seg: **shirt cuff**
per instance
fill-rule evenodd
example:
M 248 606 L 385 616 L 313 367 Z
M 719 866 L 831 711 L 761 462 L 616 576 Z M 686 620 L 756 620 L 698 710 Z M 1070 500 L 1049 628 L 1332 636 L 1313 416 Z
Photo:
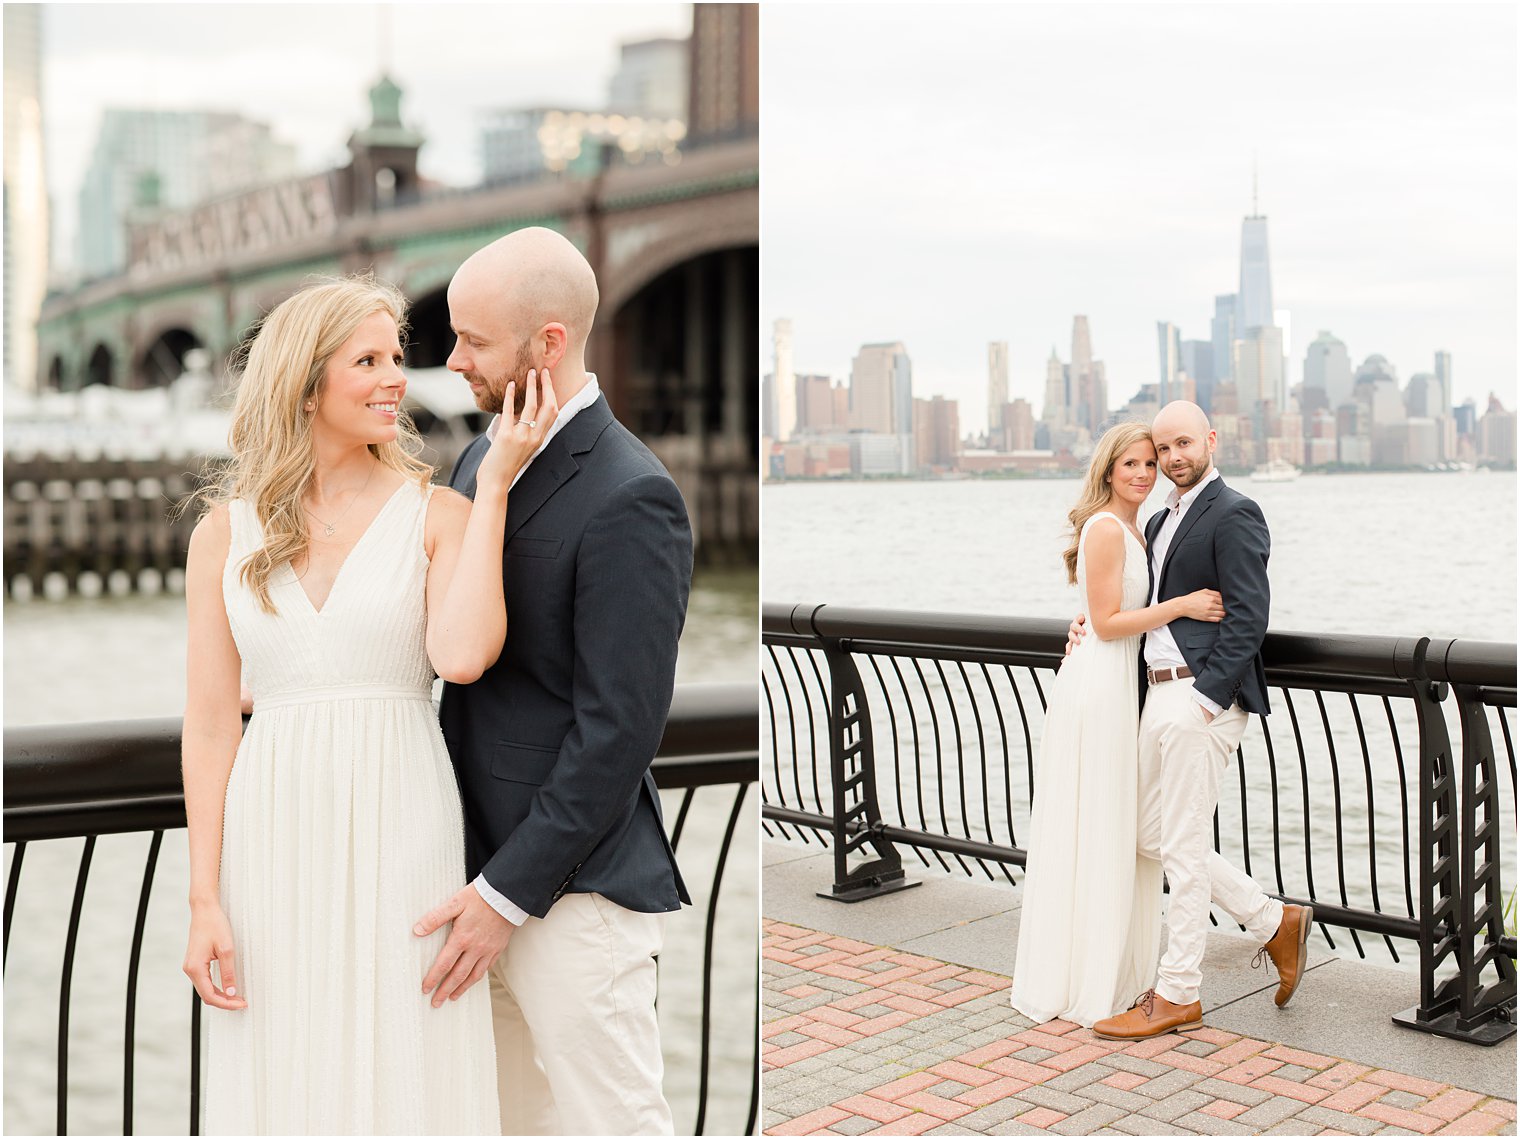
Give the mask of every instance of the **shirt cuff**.
M 479 875 L 472 884 L 483 900 L 514 926 L 521 926 L 530 915 L 512 902 L 490 885 L 483 875 Z
M 1224 711 L 1223 707 L 1199 691 L 1195 687 L 1193 691 L 1194 699 L 1202 706 L 1216 716 L 1220 715 Z

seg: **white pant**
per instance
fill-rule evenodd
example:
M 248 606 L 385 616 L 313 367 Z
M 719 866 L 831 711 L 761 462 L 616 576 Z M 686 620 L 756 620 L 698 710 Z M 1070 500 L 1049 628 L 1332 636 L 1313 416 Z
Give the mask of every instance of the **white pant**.
M 570 893 L 555 902 L 544 919 L 530 918 L 517 930 L 490 973 L 503 1135 L 673 1135 L 672 1115 L 662 1093 L 663 1064 L 655 1006 L 657 954 L 662 946 L 664 915 L 630 911 L 595 893 Z
M 1267 896 L 1260 886 L 1213 850 L 1212 827 L 1222 776 L 1243 735 L 1249 716 L 1236 704 L 1209 721 L 1194 695 L 1192 678 L 1184 678 L 1150 686 L 1140 723 L 1137 848 L 1139 856 L 1160 861 L 1170 889 L 1167 948 L 1158 966 L 1156 992 L 1171 1003 L 1186 1004 L 1199 1000 L 1211 900 L 1262 943 L 1275 935 L 1283 915 L 1283 903 Z

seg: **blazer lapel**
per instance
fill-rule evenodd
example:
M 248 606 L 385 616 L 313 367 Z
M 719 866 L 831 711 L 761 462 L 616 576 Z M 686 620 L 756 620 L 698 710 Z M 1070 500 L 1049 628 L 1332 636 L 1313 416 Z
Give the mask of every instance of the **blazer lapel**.
M 504 539 L 509 540 L 522 525 L 578 473 L 581 465 L 577 457 L 591 450 L 597 440 L 613 420 L 604 395 L 579 412 L 531 463 L 510 493 Z
M 1167 513 L 1165 509 L 1154 514 L 1145 527 L 1146 547 L 1146 558 L 1148 571 L 1150 595 L 1154 595 L 1156 588 L 1156 568 L 1154 560 L 1150 552 L 1164 522 Z
M 1224 486 L 1222 477 L 1215 479 L 1207 486 L 1203 490 L 1188 510 L 1172 537 L 1168 546 L 1166 559 L 1160 570 L 1161 585 L 1164 589 L 1166 575 L 1173 559 L 1173 553 L 1190 531 L 1211 507 Z
M 449 486 L 472 500 L 475 496 L 477 485 L 476 474 L 489 444 L 484 435 L 478 435 L 469 443 L 457 462 L 449 481 Z

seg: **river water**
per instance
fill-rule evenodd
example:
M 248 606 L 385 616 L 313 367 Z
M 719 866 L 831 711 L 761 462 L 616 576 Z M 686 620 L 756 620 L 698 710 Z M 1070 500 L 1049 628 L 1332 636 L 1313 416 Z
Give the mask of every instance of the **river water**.
M 1510 642 L 1516 639 L 1516 479 L 1511 473 L 1470 475 L 1366 474 L 1238 485 L 1261 504 L 1272 532 L 1270 628 L 1278 631 L 1448 637 Z M 762 492 L 763 600 L 1066 619 L 1077 605 L 1062 564 L 1065 516 L 1080 487 L 1075 480 L 971 480 L 768 484 Z M 1243 745 L 1243 762 L 1226 777 L 1221 805 L 1222 850 L 1274 890 L 1367 906 L 1403 913 L 1411 895 L 1417 904 L 1417 851 L 1405 849 L 1404 828 L 1417 837 L 1418 733 L 1410 702 L 1274 691 L 1272 717 L 1254 721 Z M 880 801 L 889 822 L 1014 845 L 1025 828 L 1050 673 L 857 656 L 871 713 Z M 764 664 L 768 700 L 762 703 L 762 772 L 768 795 L 789 805 L 829 812 L 828 753 L 819 714 L 827 698 L 805 657 L 780 649 Z M 1501 804 L 1509 821 L 1514 801 L 1507 762 L 1500 761 Z M 1506 895 L 1513 888 L 1511 828 L 1502 827 Z M 1169 484 L 1161 482 L 1141 516 L 1159 509 Z M 1449 731 L 1459 740 L 1453 700 L 1446 701 Z M 1498 713 L 1490 711 L 1491 729 L 1504 756 Z M 1273 851 L 1273 818 L 1282 842 Z
M 7 602 L 4 611 L 4 714 L 6 726 L 181 715 L 185 682 L 183 597 L 168 596 Z M 74 1133 L 121 1134 L 125 990 L 131 935 L 149 835 L 102 836 L 97 842 L 84 905 L 72 985 L 69 1129 Z M 83 840 L 29 844 L 18 891 L 5 975 L 5 1131 L 9 1134 L 53 1134 L 59 985 L 69 906 Z M 136 1024 L 136 1132 L 184 1135 L 188 1121 L 190 988 L 179 968 L 184 949 L 188 881 L 184 830 L 166 832 L 145 930 Z M 751 787 L 727 860 L 716 914 L 712 1070 L 706 1131 L 739 1134 L 744 1128 L 753 1077 L 758 895 L 757 798 Z M 699 789 L 678 852 L 695 905 L 670 921 L 661 966 L 660 1012 L 666 1063 L 666 1090 L 680 1131 L 690 1132 L 696 1112 L 704 922 L 717 854 L 735 795 L 733 786 Z M 698 572 L 678 663 L 677 682 L 754 682 L 757 648 L 756 573 L 753 569 Z M 681 796 L 664 795 L 667 823 L 673 822 Z M 6 846 L 7 871 L 15 847 Z
M 1260 503 L 1271 530 L 1271 629 L 1289 631 L 1516 639 L 1516 476 L 1478 471 L 1470 474 L 1375 474 L 1310 477 L 1287 483 L 1231 482 Z M 1066 585 L 1060 555 L 1067 541 L 1065 517 L 1079 490 L 1076 480 L 1000 480 L 803 483 L 768 485 L 762 489 L 763 600 L 1066 618 L 1073 612 L 1075 589 Z M 1160 508 L 1170 484 L 1161 478 L 1141 516 Z

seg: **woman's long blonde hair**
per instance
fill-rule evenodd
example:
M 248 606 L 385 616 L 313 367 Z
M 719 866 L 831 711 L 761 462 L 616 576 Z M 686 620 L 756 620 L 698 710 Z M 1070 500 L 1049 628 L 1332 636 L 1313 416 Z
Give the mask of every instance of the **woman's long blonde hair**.
M 1068 573 L 1069 583 L 1076 583 L 1077 556 L 1082 529 L 1086 522 L 1109 501 L 1112 491 L 1109 480 L 1117 460 L 1135 442 L 1152 440 L 1151 431 L 1147 424 L 1136 422 L 1116 424 L 1101 436 L 1090 458 L 1079 499 L 1068 515 L 1071 526 L 1071 541 L 1063 556 Z
M 322 395 L 330 360 L 367 317 L 380 312 L 390 314 L 405 337 L 407 302 L 399 290 L 367 273 L 339 278 L 323 278 L 305 286 L 261 318 L 247 349 L 232 361 L 233 371 L 241 370 L 230 436 L 233 460 L 198 497 L 208 507 L 242 499 L 253 505 L 263 530 L 264 544 L 244 560 L 239 579 L 253 591 L 265 613 L 277 612 L 270 593 L 270 578 L 279 567 L 304 556 L 309 546 L 308 523 L 302 501 L 315 475 L 310 414 L 304 406 Z M 423 442 L 407 414 L 397 410 L 397 440 L 368 447 L 379 462 L 426 487 L 434 470 L 419 458 Z

